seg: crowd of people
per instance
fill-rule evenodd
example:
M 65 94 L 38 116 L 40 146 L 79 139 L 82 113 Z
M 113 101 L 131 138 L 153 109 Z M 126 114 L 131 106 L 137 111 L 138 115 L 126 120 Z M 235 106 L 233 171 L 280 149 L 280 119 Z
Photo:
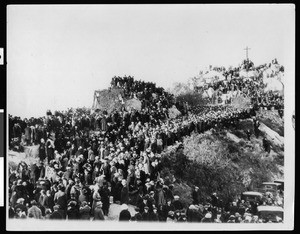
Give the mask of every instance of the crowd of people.
M 105 111 L 92 113 L 89 109 L 72 109 L 62 112 L 54 112 L 48 111 L 45 117 L 39 118 L 22 119 L 18 117 L 9 116 L 9 128 L 10 148 L 14 150 L 21 150 L 21 146 L 37 145 L 39 161 L 28 165 L 24 162 L 20 162 L 17 166 L 9 168 L 9 218 L 60 219 L 103 220 L 109 215 L 111 203 L 120 204 L 122 209 L 119 217 L 120 221 L 202 222 L 268 222 L 257 217 L 256 204 L 241 200 L 227 204 L 220 204 L 215 193 L 204 205 L 200 204 L 196 185 L 193 194 L 193 203 L 188 206 L 183 205 L 178 194 L 174 194 L 172 184 L 166 184 L 160 176 L 161 166 L 161 154 L 165 148 L 182 141 L 183 137 L 195 132 L 201 133 L 212 128 L 235 126 L 240 119 L 252 117 L 256 113 L 251 109 L 237 109 L 227 106 L 211 107 L 197 114 L 186 114 L 173 119 L 168 118 L 168 108 L 175 104 L 174 97 L 152 83 L 136 81 L 131 77 L 114 77 L 111 82 L 112 87 L 124 88 L 127 97 L 137 97 L 145 103 L 140 111 L 122 109 L 109 114 Z M 128 210 L 128 204 L 135 206 L 136 215 L 131 214 Z
M 263 74 L 264 70 L 271 66 L 271 64 L 267 65 L 267 64 L 255 67 L 253 63 L 249 60 L 245 60 L 240 67 L 234 68 L 227 70 L 223 67 L 224 68 L 213 68 L 225 75 L 225 80 L 213 82 L 206 84 L 203 90 L 207 90 L 211 87 L 214 91 L 214 102 L 224 102 L 228 103 L 231 102 L 232 98 L 241 95 L 245 96 L 250 98 L 252 105 L 256 108 L 260 108 L 260 107 L 268 109 L 274 108 L 275 109 L 283 109 L 284 105 L 284 100 L 283 95 L 276 91 L 270 90 L 266 92 L 265 90 L 266 85 L 263 81 Z M 246 79 L 241 79 L 239 76 L 239 71 L 242 69 L 253 70 L 257 71 L 257 76 Z M 222 101 L 221 96 L 225 94 L 227 99 Z M 278 64 L 276 59 L 272 61 L 272 64 Z

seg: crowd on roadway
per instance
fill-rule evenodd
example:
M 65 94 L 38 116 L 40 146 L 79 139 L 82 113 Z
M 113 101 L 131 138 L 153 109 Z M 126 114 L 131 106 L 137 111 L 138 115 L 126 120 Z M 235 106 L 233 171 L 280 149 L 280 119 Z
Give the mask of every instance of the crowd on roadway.
M 48 111 L 46 116 L 41 118 L 32 118 L 23 120 L 18 117 L 9 116 L 9 135 L 11 142 L 10 149 L 19 149 L 20 145 L 26 146 L 37 145 L 39 161 L 28 165 L 24 162 L 20 162 L 17 166 L 9 168 L 9 218 L 59 219 L 106 220 L 112 203 L 120 204 L 122 209 L 118 220 L 125 221 L 199 222 L 268 222 L 257 218 L 256 205 L 239 200 L 230 204 L 220 204 L 215 193 L 205 204 L 200 204 L 196 187 L 192 194 L 194 202 L 187 207 L 183 205 L 178 194 L 174 194 L 172 184 L 166 184 L 160 176 L 161 166 L 161 154 L 165 148 L 182 141 L 183 137 L 195 131 L 200 133 L 211 128 L 224 126 L 235 125 L 239 119 L 252 117 L 255 113 L 251 109 L 239 110 L 229 107 L 223 107 L 211 108 L 201 114 L 195 114 L 183 115 L 173 119 L 168 119 L 168 110 L 175 102 L 172 96 L 167 93 L 161 88 L 156 88 L 155 84 L 135 80 L 131 77 L 114 77 L 112 81 L 112 87 L 124 88 L 129 96 L 135 96 L 147 101 L 141 111 L 124 109 L 110 113 L 105 112 L 97 113 L 92 113 L 87 109 L 72 109 L 62 112 L 54 112 Z M 136 214 L 131 214 L 128 210 L 128 205 L 134 205 Z

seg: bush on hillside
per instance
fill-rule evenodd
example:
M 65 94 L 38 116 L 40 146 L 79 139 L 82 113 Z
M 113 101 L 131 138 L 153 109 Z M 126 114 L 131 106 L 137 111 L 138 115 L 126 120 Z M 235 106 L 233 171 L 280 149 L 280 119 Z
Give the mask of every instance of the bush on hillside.
M 186 102 L 187 102 L 191 109 L 192 109 L 199 106 L 203 106 L 207 104 L 207 99 L 203 98 L 202 93 L 197 93 L 192 92 L 188 93 L 180 94 L 180 95 L 176 97 L 176 100 L 181 103 Z
M 192 195 L 192 188 L 188 185 L 185 183 L 175 183 L 173 189 L 173 194 L 175 195 L 179 195 L 180 197 L 179 201 L 180 200 L 185 208 L 189 208 L 188 207 L 192 202 L 193 201 L 192 198 L 191 193 Z
M 199 163 L 210 167 L 214 167 L 217 169 L 226 167 L 230 161 L 228 158 L 229 152 L 228 147 L 220 141 L 216 141 L 211 135 L 207 134 L 194 134 L 184 139 L 184 154 L 188 156 L 189 160 L 198 162 Z
M 225 203 L 231 201 L 244 191 L 254 189 L 260 186 L 262 182 L 268 181 L 272 181 L 274 173 L 277 175 L 281 173 L 277 166 L 279 160 L 280 152 L 274 157 L 268 157 L 261 146 L 261 144 L 251 144 L 251 148 L 248 147 L 247 142 L 242 139 L 239 143 L 233 142 L 223 134 L 209 133 L 203 134 L 194 134 L 185 138 L 183 143 L 184 149 L 178 150 L 171 148 L 164 153 L 162 159 L 163 167 L 167 168 L 168 172 L 173 173 L 176 179 L 176 183 L 185 183 L 189 186 L 196 185 L 200 188 L 200 196 L 201 202 L 205 202 L 206 198 L 210 196 L 213 192 L 217 192 L 218 195 Z M 186 195 L 185 201 L 188 201 L 188 196 Z

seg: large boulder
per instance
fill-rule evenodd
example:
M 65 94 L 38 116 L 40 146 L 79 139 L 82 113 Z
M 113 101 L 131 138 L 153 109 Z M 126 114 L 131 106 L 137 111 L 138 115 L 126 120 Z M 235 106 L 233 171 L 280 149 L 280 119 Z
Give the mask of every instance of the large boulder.
M 265 89 L 264 90 L 265 92 L 270 91 L 276 91 L 282 94 L 283 94 L 284 87 L 282 82 L 275 78 L 268 78 L 263 80 L 266 85 Z
M 276 145 L 280 147 L 283 147 L 284 145 L 284 137 L 280 136 L 279 134 L 268 127 L 264 124 L 265 123 L 260 122 L 259 130 L 263 132 L 264 134 L 265 132 L 266 138 L 270 141 L 271 141 Z
M 142 104 L 140 100 L 134 98 L 132 99 L 126 100 L 125 102 L 125 106 L 126 110 L 129 110 L 134 109 L 140 111 L 141 109 Z
M 111 89 L 107 89 L 103 90 L 97 92 L 97 100 L 94 100 L 95 102 L 92 109 L 97 110 L 104 111 L 108 111 L 106 112 L 110 113 L 116 110 L 120 110 L 121 109 L 124 95 L 124 93 L 123 89 L 120 89 L 115 88 Z

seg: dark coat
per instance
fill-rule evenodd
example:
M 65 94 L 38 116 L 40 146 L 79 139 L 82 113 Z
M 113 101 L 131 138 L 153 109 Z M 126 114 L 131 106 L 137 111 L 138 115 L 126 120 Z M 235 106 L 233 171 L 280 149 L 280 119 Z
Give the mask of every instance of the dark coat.
M 131 219 L 131 215 L 129 211 L 127 210 L 122 210 L 120 213 L 119 217 L 119 221 L 129 221 Z
M 42 162 L 46 157 L 46 148 L 45 144 L 41 143 L 40 142 L 39 151 L 39 157 Z
M 132 218 L 133 221 L 142 221 L 142 214 L 139 212 L 140 213 L 136 213 Z
M 124 204 L 128 204 L 129 200 L 129 192 L 127 187 L 123 187 L 121 191 L 121 198 L 120 200 L 121 204 L 126 203 Z
M 193 204 L 199 204 L 199 195 L 197 191 L 193 190 L 192 194 Z
M 53 210 L 53 206 L 55 205 L 54 202 L 54 200 L 52 196 L 47 196 L 46 198 L 45 196 L 44 205 L 46 208 L 51 208 L 49 209 Z
M 151 214 L 150 212 L 150 216 L 149 219 L 150 217 L 149 221 L 159 221 L 159 218 L 158 213 L 156 213 L 152 212 Z
M 59 207 L 63 210 L 66 210 L 67 208 L 67 199 L 66 194 L 62 196 L 61 196 L 57 199 L 57 203 L 56 204 L 61 206 Z
M 77 208 L 75 207 L 68 207 L 67 211 L 67 215 L 69 220 L 75 219 L 79 219 L 79 212 Z
M 50 219 L 63 219 L 63 217 L 58 211 L 54 211 L 50 216 Z
M 142 215 L 142 220 L 145 221 L 150 221 L 150 213 L 149 212 L 145 213 L 145 211 Z

